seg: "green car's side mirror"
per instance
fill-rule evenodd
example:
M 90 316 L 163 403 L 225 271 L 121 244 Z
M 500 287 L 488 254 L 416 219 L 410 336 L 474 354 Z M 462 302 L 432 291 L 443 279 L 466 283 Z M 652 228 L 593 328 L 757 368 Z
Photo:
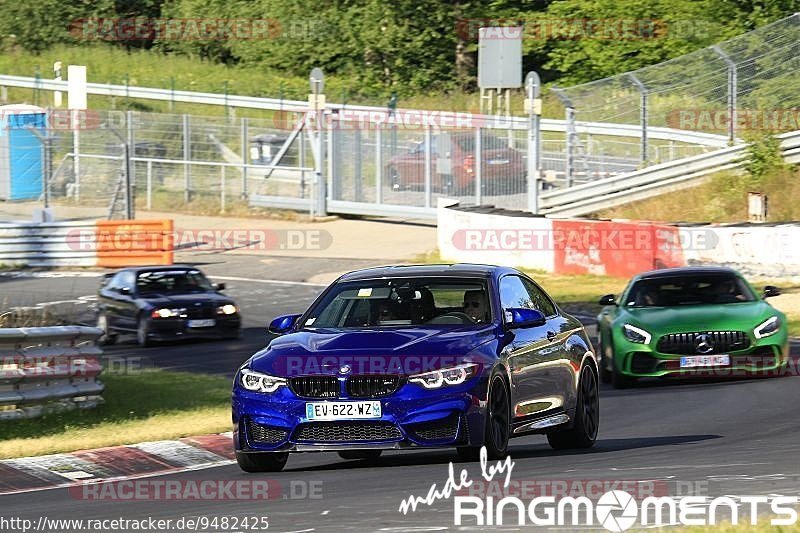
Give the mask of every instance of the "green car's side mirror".
M 764 287 L 763 296 L 763 298 L 767 298 L 771 297 L 778 296 L 782 293 L 781 292 L 779 288 L 774 286 L 769 285 Z
M 606 306 L 613 305 L 617 305 L 617 303 L 614 295 L 613 294 L 609 294 L 604 296 L 603 296 L 599 299 L 598 303 L 601 305 Z

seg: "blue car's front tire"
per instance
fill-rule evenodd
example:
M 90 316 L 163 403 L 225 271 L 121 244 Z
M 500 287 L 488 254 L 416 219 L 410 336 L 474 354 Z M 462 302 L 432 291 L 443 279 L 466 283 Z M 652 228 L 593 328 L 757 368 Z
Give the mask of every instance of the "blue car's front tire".
M 239 466 L 243 471 L 251 473 L 266 472 L 278 472 L 283 469 L 288 459 L 289 453 L 285 452 L 255 453 L 250 453 L 236 452 L 236 459 Z
M 487 449 L 487 459 L 501 459 L 507 455 L 511 428 L 511 415 L 509 395 L 505 381 L 501 375 L 496 373 L 491 378 L 487 395 L 487 408 L 485 416 L 484 444 Z M 471 446 L 457 448 L 459 457 L 464 460 L 473 461 L 479 458 L 480 447 Z

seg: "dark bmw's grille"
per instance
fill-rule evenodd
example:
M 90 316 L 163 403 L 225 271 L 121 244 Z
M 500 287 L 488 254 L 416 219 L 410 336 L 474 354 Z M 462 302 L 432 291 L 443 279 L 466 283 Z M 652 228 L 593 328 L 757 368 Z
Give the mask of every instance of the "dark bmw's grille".
M 711 354 L 719 354 L 746 349 L 750 344 L 749 338 L 744 331 L 709 331 L 705 332 L 678 333 L 665 335 L 658 340 L 657 350 L 662 353 L 687 355 L 696 354 L 706 355 Z
M 458 432 L 459 420 L 458 416 L 452 416 L 446 419 L 423 424 L 419 424 L 415 425 L 412 431 L 419 439 L 426 440 L 451 440 L 455 438 Z
M 356 398 L 370 398 L 387 396 L 395 392 L 401 384 L 401 380 L 399 376 L 393 375 L 364 375 L 360 376 L 353 376 L 348 379 L 346 385 L 347 394 L 351 397 Z
M 185 306 L 187 311 L 187 317 L 190 319 L 201 319 L 216 318 L 216 305 L 212 304 L 204 303 L 200 305 L 195 305 L 193 302 Z
M 247 422 L 247 432 L 252 442 L 257 443 L 275 444 L 286 439 L 289 432 L 283 429 L 258 424 L 248 419 Z
M 396 425 L 389 422 L 312 422 L 299 425 L 293 435 L 293 441 L 325 442 L 336 442 L 377 441 L 398 440 L 402 438 L 401 432 Z
M 339 397 L 340 391 L 339 380 L 334 376 L 307 376 L 303 377 L 296 377 L 289 380 L 290 387 L 295 394 L 302 397 L 313 398 L 335 398 Z

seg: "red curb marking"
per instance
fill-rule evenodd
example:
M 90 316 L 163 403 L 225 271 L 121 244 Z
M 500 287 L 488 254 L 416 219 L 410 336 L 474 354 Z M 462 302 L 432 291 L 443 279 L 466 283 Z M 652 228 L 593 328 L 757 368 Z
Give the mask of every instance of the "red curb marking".
M 28 474 L 21 470 L 0 463 L 0 493 L 4 492 L 45 487 L 53 485 L 53 481 L 38 478 Z
M 201 448 L 231 460 L 235 459 L 235 454 L 233 448 L 232 440 L 230 436 L 216 435 L 202 435 L 204 436 L 190 437 L 179 439 L 183 442 L 196 447 Z
M 155 456 L 154 456 L 135 448 L 120 446 L 75 452 L 71 455 L 106 468 L 116 476 L 123 476 L 173 470 L 177 468 Z

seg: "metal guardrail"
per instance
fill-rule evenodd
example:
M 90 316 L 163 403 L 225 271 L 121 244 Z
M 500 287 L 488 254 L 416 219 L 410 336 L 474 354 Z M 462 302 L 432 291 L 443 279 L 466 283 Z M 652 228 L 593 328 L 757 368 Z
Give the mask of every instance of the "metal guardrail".
M 746 146 L 740 145 L 684 159 L 652 166 L 639 171 L 622 174 L 567 188 L 540 194 L 540 210 L 542 214 L 561 218 L 586 215 L 600 210 L 651 197 L 685 186 L 688 182 L 697 181 L 717 172 L 740 167 L 744 162 Z M 780 135 L 782 154 L 788 163 L 800 163 L 800 130 Z
M 54 327 L 16 328 L 0 329 L 0 412 L 0 421 L 4 420 L 37 417 L 47 413 L 78 408 L 92 408 L 104 402 L 101 396 L 105 386 L 97 379 L 102 370 L 100 359 L 102 352 L 97 342 L 102 333 L 101 329 L 81 326 L 56 326 Z
M 22 264 L 32 266 L 93 266 L 97 264 L 97 252 L 94 246 L 83 249 L 78 235 L 95 232 L 96 224 L 94 220 L 86 221 L 43 223 L 28 223 L 24 222 L 0 223 L 0 264 Z
M 111 84 L 87 83 L 87 94 L 121 97 L 244 108 L 294 112 L 305 112 L 309 110 L 308 102 L 302 101 L 211 93 L 207 93 Z M 728 144 L 727 136 L 702 132 L 660 127 L 650 127 L 647 135 L 653 139 L 682 142 L 712 147 L 723 147 Z M 641 126 L 632 124 L 600 123 L 575 121 L 576 132 L 580 134 L 601 135 L 635 138 L 641 137 Z M 55 91 L 67 91 L 67 82 L 22 76 L 0 75 L 0 86 Z M 528 126 L 528 118 L 514 117 L 509 119 L 505 117 L 469 114 L 483 123 L 494 123 L 493 127 L 506 127 L 513 129 L 526 130 Z M 327 103 L 325 109 L 387 114 L 387 109 L 382 107 Z M 567 132 L 567 121 L 558 119 L 543 119 L 540 126 L 542 131 Z M 465 114 L 442 111 L 436 111 L 439 117 L 459 117 Z

